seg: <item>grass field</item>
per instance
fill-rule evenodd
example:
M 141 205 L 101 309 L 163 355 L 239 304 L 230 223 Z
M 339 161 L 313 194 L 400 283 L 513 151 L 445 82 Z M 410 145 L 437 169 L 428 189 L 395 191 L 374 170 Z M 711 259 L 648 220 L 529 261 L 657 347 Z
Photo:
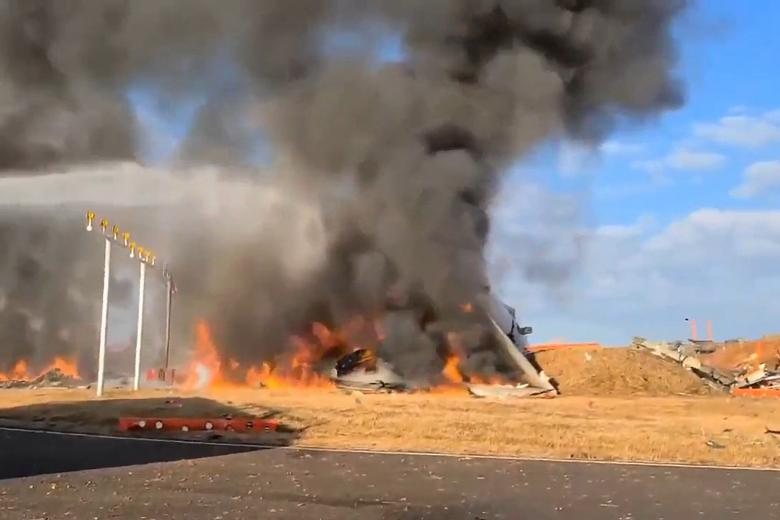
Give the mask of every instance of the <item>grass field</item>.
M 252 438 L 231 434 L 243 440 L 304 446 L 508 455 L 561 458 L 677 462 L 774 467 L 780 466 L 780 436 L 766 433 L 766 428 L 780 429 L 780 403 L 776 400 L 752 400 L 719 396 L 673 397 L 604 397 L 566 396 L 553 399 L 528 399 L 509 401 L 480 400 L 457 394 L 399 394 L 363 395 L 324 390 L 269 390 L 235 389 L 199 395 L 157 391 L 111 392 L 101 400 L 88 390 L 0 390 L 0 420 L 5 423 L 70 430 L 115 433 L 118 415 L 203 416 L 225 414 L 274 415 L 292 430 L 277 434 L 257 434 Z M 167 403 L 174 395 L 182 400 L 177 404 Z

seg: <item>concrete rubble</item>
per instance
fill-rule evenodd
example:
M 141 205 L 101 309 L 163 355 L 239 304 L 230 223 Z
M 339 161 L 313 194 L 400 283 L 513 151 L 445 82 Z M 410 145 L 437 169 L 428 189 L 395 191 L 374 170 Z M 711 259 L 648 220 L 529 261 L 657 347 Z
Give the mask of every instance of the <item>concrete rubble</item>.
M 715 388 L 736 395 L 771 395 L 776 392 L 780 397 L 780 358 L 774 363 L 761 363 L 757 366 L 748 362 L 741 363 L 738 367 L 729 370 L 709 365 L 704 355 L 713 353 L 719 348 L 728 348 L 727 345 L 718 345 L 712 342 L 660 342 L 650 341 L 644 338 L 635 337 L 631 346 L 636 349 L 646 351 L 661 358 L 675 362 L 698 376 Z

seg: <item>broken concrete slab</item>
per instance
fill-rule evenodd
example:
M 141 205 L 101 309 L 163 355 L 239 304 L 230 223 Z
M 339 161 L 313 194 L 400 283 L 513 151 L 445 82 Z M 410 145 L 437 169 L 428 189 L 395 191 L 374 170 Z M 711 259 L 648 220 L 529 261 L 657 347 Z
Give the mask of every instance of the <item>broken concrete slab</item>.
M 734 378 L 732 375 L 704 365 L 699 358 L 694 355 L 686 355 L 679 347 L 679 343 L 675 349 L 671 344 L 664 342 L 653 342 L 640 337 L 635 337 L 633 341 L 633 347 L 637 349 L 647 351 L 656 356 L 676 362 L 700 377 L 717 385 L 723 390 L 727 390 L 734 382 Z

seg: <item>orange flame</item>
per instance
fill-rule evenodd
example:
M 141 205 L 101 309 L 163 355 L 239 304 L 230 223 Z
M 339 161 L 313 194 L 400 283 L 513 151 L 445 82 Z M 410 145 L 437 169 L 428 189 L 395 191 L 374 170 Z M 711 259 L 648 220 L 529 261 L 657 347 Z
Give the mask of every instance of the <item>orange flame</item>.
M 27 377 L 28 371 L 28 363 L 24 360 L 19 360 L 15 365 L 11 373 L 12 377 L 16 379 L 22 379 Z
M 219 353 L 212 337 L 211 331 L 208 325 L 205 321 L 198 321 L 196 324 L 196 350 L 192 361 L 186 373 L 187 377 L 184 383 L 184 387 L 188 389 L 196 389 L 214 386 L 221 386 L 224 382 L 224 375 L 221 370 L 222 366 Z
M 81 379 L 78 368 L 76 363 L 61 357 L 55 357 L 54 362 L 41 373 L 45 373 L 55 369 L 60 371 L 64 375 L 78 379 Z
M 53 370 L 58 370 L 65 375 L 79 380 L 81 377 L 76 363 L 63 357 L 55 357 L 52 363 L 51 363 L 43 369 L 37 372 L 31 372 L 28 362 L 24 359 L 17 361 L 13 367 L 9 372 L 5 373 L 0 372 L 0 382 L 12 380 L 25 381 L 31 381 Z
M 308 337 L 294 336 L 289 339 L 291 349 L 272 361 L 266 360 L 257 365 L 243 364 L 234 359 L 224 357 L 221 350 L 214 340 L 208 324 L 201 320 L 196 325 L 196 344 L 192 359 L 186 371 L 184 387 L 191 390 L 198 389 L 246 385 L 251 387 L 282 388 L 304 387 L 325 388 L 334 387 L 333 383 L 328 376 L 321 373 L 317 365 L 325 357 L 337 357 L 357 348 L 357 341 L 375 342 L 379 340 L 381 329 L 375 321 L 359 317 L 349 322 L 341 329 L 332 329 L 321 323 L 313 323 Z
M 374 351 L 373 347 L 384 339 L 384 331 L 378 321 L 359 317 L 336 330 L 321 323 L 313 323 L 308 334 L 288 338 L 290 348 L 273 359 L 262 360 L 259 364 L 244 363 L 227 356 L 215 342 L 208 324 L 201 320 L 196 325 L 196 347 L 186 372 L 184 387 L 191 390 L 208 388 L 213 389 L 236 387 L 262 387 L 270 389 L 303 388 L 333 388 L 335 384 L 328 375 L 335 359 L 356 349 L 363 345 L 370 352 Z M 463 357 L 460 353 L 465 352 L 460 335 L 451 332 L 447 337 L 451 353 L 447 359 L 441 373 L 445 383 L 433 389 L 434 392 L 466 392 L 465 382 L 491 384 L 502 384 L 501 377 L 481 378 L 470 374 L 466 376 L 461 369 Z
M 462 383 L 464 379 L 459 367 L 460 363 L 460 358 L 455 355 L 451 355 L 447 360 L 444 369 L 442 370 L 442 374 L 448 382 L 453 383 Z

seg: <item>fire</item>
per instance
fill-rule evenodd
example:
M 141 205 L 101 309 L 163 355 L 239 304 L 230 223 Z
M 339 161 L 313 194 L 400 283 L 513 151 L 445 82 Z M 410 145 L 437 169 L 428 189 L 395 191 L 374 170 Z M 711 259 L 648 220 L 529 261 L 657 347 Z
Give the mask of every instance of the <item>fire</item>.
M 75 362 L 69 361 L 67 359 L 60 357 L 55 357 L 54 362 L 42 372 L 45 373 L 55 369 L 60 371 L 64 375 L 78 379 L 81 379 L 78 368 Z
M 292 336 L 289 340 L 290 348 L 276 359 L 263 361 L 256 365 L 241 363 L 236 359 L 224 357 L 221 350 L 214 340 L 208 323 L 200 320 L 196 326 L 196 347 L 191 361 L 186 371 L 185 388 L 195 389 L 243 386 L 277 389 L 282 388 L 333 388 L 334 384 L 328 376 L 321 373 L 321 369 L 330 370 L 328 366 L 318 366 L 323 359 L 334 360 L 365 343 L 373 344 L 383 337 L 381 326 L 374 320 L 358 317 L 339 329 L 333 329 L 321 323 L 313 323 L 307 336 Z
M 460 362 L 460 358 L 455 355 L 451 355 L 447 360 L 444 369 L 442 370 L 442 374 L 448 382 L 453 383 L 461 383 L 465 380 L 459 368 Z
M 451 388 L 465 382 L 473 384 L 490 385 L 503 385 L 509 383 L 505 378 L 498 375 L 487 377 L 483 377 L 477 374 L 464 375 L 460 368 L 462 363 L 463 357 L 461 353 L 466 351 L 464 346 L 462 337 L 457 333 L 451 332 L 447 334 L 448 344 L 452 352 L 447 359 L 444 367 L 441 373 L 447 383 L 439 390 L 446 391 L 447 388 Z
M 196 350 L 194 357 L 186 373 L 187 377 L 184 383 L 185 388 L 192 389 L 197 389 L 209 386 L 221 386 L 224 382 L 224 375 L 221 369 L 222 365 L 219 353 L 213 339 L 211 331 L 207 323 L 203 321 L 199 321 L 196 325 Z
M 5 373 L 0 372 L 0 382 L 12 380 L 27 381 L 31 381 L 51 371 L 58 370 L 65 375 L 79 380 L 81 377 L 76 363 L 63 357 L 55 357 L 53 361 L 47 366 L 41 370 L 34 372 L 30 370 L 29 363 L 23 359 L 16 362 L 11 370 Z
M 385 333 L 378 321 L 359 317 L 338 328 L 331 328 L 322 323 L 313 323 L 308 333 L 289 337 L 288 348 L 273 359 L 266 359 L 254 364 L 228 357 L 215 341 L 208 323 L 201 320 L 195 326 L 196 345 L 192 358 L 185 372 L 184 388 L 192 390 L 243 387 L 277 389 L 298 388 L 335 388 L 335 383 L 329 376 L 335 361 L 345 355 L 360 348 L 375 355 L 375 347 L 385 337 Z M 461 368 L 464 357 L 460 354 L 465 352 L 460 336 L 451 332 L 447 337 L 450 353 L 441 372 L 443 383 L 432 390 L 436 392 L 465 392 L 466 388 L 462 383 L 504 384 L 500 377 L 486 378 L 464 374 Z
M 264 386 L 273 389 L 284 387 L 284 382 L 273 374 L 273 370 L 270 364 L 266 362 L 263 362 L 260 368 L 252 367 L 248 370 L 245 380 L 246 384 L 251 387 L 255 387 Z
M 15 379 L 23 379 L 27 377 L 28 371 L 28 363 L 24 360 L 19 360 L 15 365 L 10 375 Z

